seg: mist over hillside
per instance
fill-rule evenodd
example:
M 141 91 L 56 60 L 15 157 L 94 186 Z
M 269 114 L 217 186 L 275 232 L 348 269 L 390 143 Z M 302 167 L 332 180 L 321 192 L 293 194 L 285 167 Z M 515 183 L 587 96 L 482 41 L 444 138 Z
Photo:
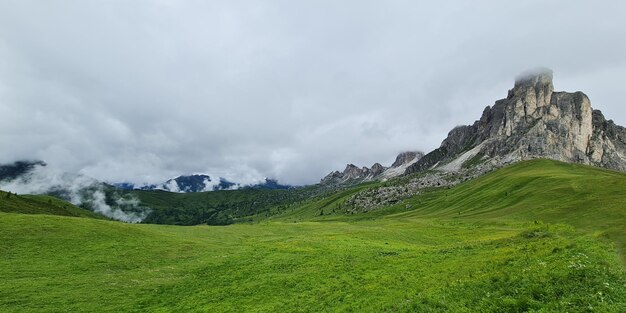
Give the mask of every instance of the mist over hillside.
M 12 164 L 0 165 L 0 190 L 21 194 L 46 195 L 53 195 L 74 204 L 116 220 L 133 223 L 141 222 L 149 213 L 149 209 L 141 207 L 138 199 L 132 196 L 123 196 L 110 192 L 107 185 L 85 175 L 67 173 L 50 167 L 43 161 L 19 161 Z

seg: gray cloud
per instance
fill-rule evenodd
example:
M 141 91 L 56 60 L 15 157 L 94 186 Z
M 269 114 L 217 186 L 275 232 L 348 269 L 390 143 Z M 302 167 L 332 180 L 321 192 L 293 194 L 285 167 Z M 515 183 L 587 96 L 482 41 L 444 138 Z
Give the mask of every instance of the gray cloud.
M 0 5 L 0 163 L 22 158 L 42 158 L 52 166 L 104 180 L 154 184 L 187 172 L 220 175 L 241 183 L 255 182 L 268 175 L 293 184 L 311 183 L 348 162 L 368 166 L 378 161 L 390 164 L 398 151 L 413 149 L 428 151 L 438 146 L 452 126 L 474 122 L 486 106 L 505 96 L 519 72 L 542 65 L 554 69 L 556 90 L 585 90 L 595 107 L 620 124 L 626 124 L 625 112 L 618 96 L 626 69 L 626 26 L 623 22 L 626 4 L 616 1 L 519 1 L 515 3 L 491 1 L 445 1 L 434 3 L 404 1 L 163 1 L 3 1 Z

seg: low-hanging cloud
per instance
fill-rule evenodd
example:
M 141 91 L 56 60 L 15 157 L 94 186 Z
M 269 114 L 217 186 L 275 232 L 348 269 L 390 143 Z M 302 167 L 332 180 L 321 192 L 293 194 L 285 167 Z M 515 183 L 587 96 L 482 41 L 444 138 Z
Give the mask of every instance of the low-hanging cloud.
M 121 221 L 132 223 L 137 223 L 145 219 L 150 212 L 149 209 L 142 208 L 138 199 L 130 195 L 118 196 L 114 199 L 115 203 L 115 207 L 107 204 L 105 191 L 101 183 L 92 178 L 81 175 L 66 173 L 54 168 L 38 164 L 26 173 L 14 179 L 0 181 L 0 189 L 6 191 L 13 192 L 19 194 L 49 194 L 53 193 L 78 206 L 84 207 L 110 218 Z
M 123 198 L 119 198 L 115 200 L 116 204 L 118 208 L 114 208 L 106 203 L 106 196 L 103 190 L 99 189 L 89 193 L 81 199 L 81 204 L 87 204 L 96 212 L 116 220 L 131 223 L 138 223 L 143 221 L 149 213 L 149 210 L 142 209 L 138 211 L 132 212 L 124 211 L 118 207 L 123 207 L 133 209 L 139 208 L 140 203 L 138 199 L 134 198 L 129 199 Z
M 517 74 L 529 68 L 545 66 L 554 70 L 556 90 L 584 90 L 595 106 L 617 122 L 626 125 L 626 112 L 621 102 L 622 79 L 626 74 L 626 42 L 626 23 L 622 23 L 626 2 L 576 1 L 520 1 L 516 2 L 470 1 L 417 2 L 413 1 L 200 1 L 66 1 L 62 3 L 24 0 L 0 2 L 0 164 L 20 159 L 41 159 L 60 170 L 80 173 L 103 181 L 154 185 L 183 174 L 202 173 L 245 184 L 271 177 L 290 184 L 314 183 L 328 172 L 350 163 L 369 166 L 378 161 L 388 166 L 400 150 L 430 150 L 438 146 L 452 126 L 474 122 L 486 106 L 505 96 Z

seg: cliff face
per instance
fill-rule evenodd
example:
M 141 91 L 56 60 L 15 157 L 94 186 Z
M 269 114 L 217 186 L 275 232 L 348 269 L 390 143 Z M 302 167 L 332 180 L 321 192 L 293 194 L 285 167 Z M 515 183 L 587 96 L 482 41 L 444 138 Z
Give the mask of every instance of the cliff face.
M 491 107 L 486 107 L 480 119 L 468 126 L 461 126 L 453 129 L 438 148 L 407 168 L 406 173 L 420 172 L 432 168 L 438 168 L 449 171 L 458 170 L 470 161 L 489 161 L 495 166 L 526 159 L 545 158 L 591 165 L 626 171 L 626 130 L 605 119 L 600 111 L 592 109 L 589 98 L 583 92 L 554 92 L 551 70 L 543 70 L 518 77 L 513 88 L 509 91 L 506 99 L 499 100 Z

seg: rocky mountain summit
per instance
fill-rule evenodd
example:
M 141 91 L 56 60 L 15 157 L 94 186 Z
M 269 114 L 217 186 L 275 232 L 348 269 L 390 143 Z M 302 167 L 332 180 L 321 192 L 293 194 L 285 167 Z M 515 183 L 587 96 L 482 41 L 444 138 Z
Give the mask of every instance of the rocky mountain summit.
M 416 161 L 425 155 L 421 152 L 409 151 L 407 152 L 403 152 L 399 154 L 394 162 L 391 166 L 392 167 L 399 167 L 403 165 L 407 164 L 415 160 Z
M 456 127 L 450 132 L 439 148 L 429 153 L 406 169 L 406 173 L 421 172 L 430 169 L 439 169 L 445 171 L 458 171 L 466 167 L 478 164 L 485 164 L 491 167 L 498 167 L 508 163 L 536 158 L 545 158 L 568 162 L 573 162 L 626 171 L 626 129 L 616 125 L 611 120 L 607 121 L 599 110 L 593 110 L 589 98 L 582 92 L 554 92 L 552 70 L 542 69 L 521 75 L 516 79 L 514 87 L 508 92 L 508 96 L 485 108 L 481 117 L 471 125 Z
M 396 177 L 402 175 L 408 167 L 418 161 L 418 160 L 425 155 L 421 152 L 413 151 L 399 153 L 394 162 L 390 167 L 386 167 L 377 162 L 370 168 L 364 167 L 360 168 L 351 163 L 347 165 L 343 172 L 335 171 L 329 174 L 321 180 L 321 184 L 326 185 L 333 185 L 359 183 Z

